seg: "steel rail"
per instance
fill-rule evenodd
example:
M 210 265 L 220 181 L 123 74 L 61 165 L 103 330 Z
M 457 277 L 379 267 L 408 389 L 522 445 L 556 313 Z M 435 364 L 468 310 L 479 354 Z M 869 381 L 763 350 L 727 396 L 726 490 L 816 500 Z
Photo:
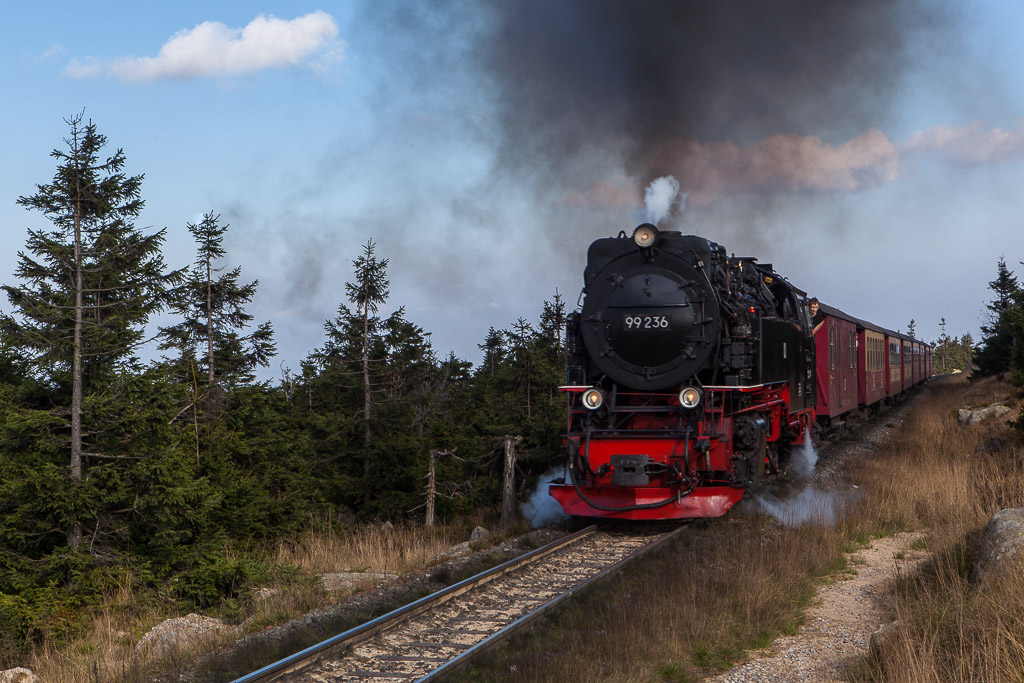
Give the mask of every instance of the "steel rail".
M 591 535 L 598 529 L 598 525 L 593 525 L 548 544 L 418 600 L 321 642 L 239 678 L 231 683 L 264 683 L 277 680 L 282 676 L 296 672 L 325 657 L 332 656 L 390 629 L 455 597 L 570 545 Z
M 483 653 L 501 644 L 540 617 L 546 615 L 566 600 L 597 585 L 613 576 L 623 567 L 673 539 L 687 527 L 679 526 L 634 553 L 627 556 L 576 586 L 571 587 L 563 593 L 463 652 L 436 669 L 418 679 L 415 683 L 423 683 L 433 681 L 466 665 L 469 661 Z

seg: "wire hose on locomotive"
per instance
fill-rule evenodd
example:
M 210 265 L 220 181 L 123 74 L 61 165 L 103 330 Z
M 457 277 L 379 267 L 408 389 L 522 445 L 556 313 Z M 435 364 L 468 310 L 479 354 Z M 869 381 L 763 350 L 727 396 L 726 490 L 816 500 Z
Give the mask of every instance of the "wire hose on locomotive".
M 601 505 L 590 500 L 583 492 L 576 479 L 576 460 L 579 454 L 577 453 L 568 458 L 569 477 L 577 494 L 586 504 L 595 509 L 607 512 L 623 512 L 661 508 L 679 500 L 694 491 L 696 487 L 692 483 L 685 492 L 681 490 L 665 500 L 652 503 L 639 504 L 615 507 Z M 584 458 L 584 466 L 588 471 L 589 453 L 591 431 L 588 427 L 585 435 Z M 591 469 L 590 474 L 597 476 Z

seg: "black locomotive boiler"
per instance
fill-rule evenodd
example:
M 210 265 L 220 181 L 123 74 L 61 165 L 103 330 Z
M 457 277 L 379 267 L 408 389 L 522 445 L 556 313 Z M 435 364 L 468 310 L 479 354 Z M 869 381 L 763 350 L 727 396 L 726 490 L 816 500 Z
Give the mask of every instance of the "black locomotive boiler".
M 567 461 L 565 477 L 551 484 L 549 491 L 569 515 L 634 519 L 670 519 L 721 515 L 741 498 L 746 487 L 784 467 L 792 449 L 802 443 L 815 418 L 815 349 L 806 294 L 755 258 L 728 256 L 724 247 L 701 237 L 665 231 L 645 222 L 631 233 L 594 241 L 588 250 L 581 309 L 567 316 L 567 364 L 568 430 L 565 441 Z

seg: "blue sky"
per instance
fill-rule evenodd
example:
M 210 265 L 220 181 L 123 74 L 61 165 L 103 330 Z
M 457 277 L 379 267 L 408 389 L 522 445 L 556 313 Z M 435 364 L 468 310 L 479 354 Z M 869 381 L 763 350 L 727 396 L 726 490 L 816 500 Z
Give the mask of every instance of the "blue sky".
M 519 316 L 536 321 L 543 300 L 558 290 L 571 305 L 577 301 L 588 242 L 632 228 L 645 217 L 643 188 L 660 172 L 625 161 L 633 137 L 628 117 L 602 117 L 604 86 L 558 80 L 557 96 L 593 107 L 548 125 L 552 102 L 528 101 L 548 77 L 544 37 L 516 42 L 531 16 L 513 16 L 514 3 L 442 3 L 412 12 L 398 2 L 131 3 L 107 2 L 71 5 L 44 1 L 13 6 L 0 32 L 5 143 L 0 173 L 0 282 L 10 283 L 28 227 L 44 227 L 43 218 L 14 204 L 53 176 L 52 151 L 68 131 L 63 119 L 83 111 L 126 156 L 129 173 L 144 173 L 142 229 L 167 228 L 166 259 L 173 267 L 189 265 L 194 249 L 185 225 L 212 210 L 229 223 L 227 264 L 262 283 L 251 313 L 275 326 L 280 355 L 264 376 L 275 377 L 323 343 L 323 320 L 334 316 L 362 244 L 373 237 L 381 257 L 390 258 L 391 303 L 431 333 L 436 350 L 479 361 L 478 346 L 490 326 L 509 327 Z M 999 256 L 1024 276 L 1021 222 L 1024 215 L 1024 7 L 1011 2 L 910 2 L 918 13 L 873 29 L 896 34 L 893 67 L 880 62 L 851 71 L 863 95 L 849 111 L 777 75 L 766 82 L 788 93 L 759 117 L 759 104 L 735 98 L 749 70 L 733 63 L 695 92 L 709 102 L 697 126 L 676 125 L 644 151 L 677 177 L 682 191 L 664 225 L 707 236 L 739 254 L 757 256 L 825 302 L 887 327 L 904 329 L 913 317 L 920 337 L 933 341 L 943 315 L 952 334 L 975 334 Z M 586 19 L 559 40 L 585 51 L 593 25 Z M 652 39 L 645 52 L 672 63 L 681 52 L 671 41 Z M 620 66 L 614 51 L 577 73 L 585 76 Z M 797 63 L 818 59 L 809 46 Z

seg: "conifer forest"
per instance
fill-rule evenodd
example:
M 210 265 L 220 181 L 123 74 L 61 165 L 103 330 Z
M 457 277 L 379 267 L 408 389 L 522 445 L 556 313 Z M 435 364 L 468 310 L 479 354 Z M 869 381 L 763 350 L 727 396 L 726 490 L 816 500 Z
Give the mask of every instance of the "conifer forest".
M 143 176 L 128 174 L 125 152 L 112 146 L 92 122 L 78 116 L 67 119 L 67 136 L 53 153 L 54 177 L 17 201 L 28 210 L 28 231 L 0 320 L 0 645 L 7 652 L 61 639 L 79 627 L 81 614 L 105 592 L 126 583 L 193 609 L 213 608 L 268 570 L 253 548 L 326 519 L 338 525 L 373 520 L 424 520 L 428 461 L 436 454 L 436 517 L 444 522 L 467 512 L 500 508 L 504 437 L 519 437 L 518 493 L 550 465 L 564 418 L 564 403 L 557 391 L 564 368 L 561 334 L 564 308 L 559 296 L 539 303 L 537 320 L 518 319 L 507 329 L 490 329 L 479 345 L 484 358 L 479 365 L 434 353 L 427 332 L 407 319 L 403 307 L 390 308 L 387 261 L 370 235 L 352 263 L 344 297 L 309 356 L 277 382 L 256 382 L 256 371 L 276 354 L 273 325 L 246 313 L 259 285 L 239 268 L 228 270 L 224 238 L 230 227 L 213 210 L 187 229 L 195 240 L 193 265 L 174 270 L 161 254 L 165 231 L 145 232 L 134 225 L 144 205 Z

